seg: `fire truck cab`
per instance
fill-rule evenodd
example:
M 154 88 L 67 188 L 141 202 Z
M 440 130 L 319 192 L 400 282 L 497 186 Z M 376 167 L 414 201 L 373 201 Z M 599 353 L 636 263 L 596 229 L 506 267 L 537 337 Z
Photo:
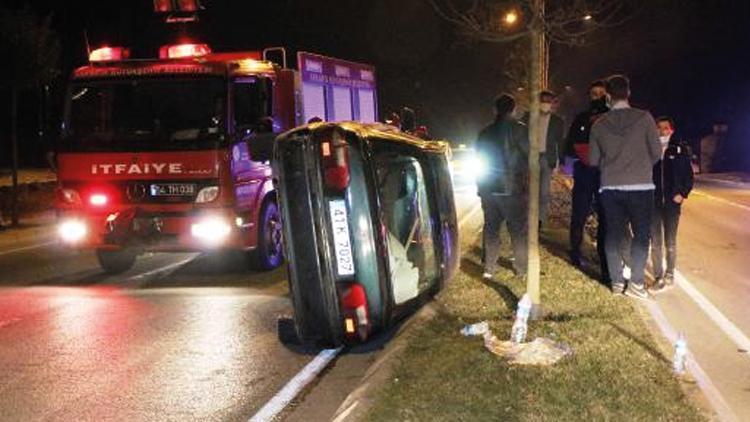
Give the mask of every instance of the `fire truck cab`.
M 313 119 L 332 121 L 357 120 L 365 122 L 377 120 L 374 69 L 369 66 L 307 53 L 298 53 L 298 71 L 265 60 L 266 52 L 213 53 L 205 43 L 162 46 L 158 60 L 131 60 L 126 48 L 107 47 L 92 51 L 89 64 L 75 70 L 70 80 L 61 137 L 57 145 L 58 185 L 56 204 L 59 236 L 66 245 L 95 250 L 101 267 L 110 274 L 129 270 L 140 253 L 147 251 L 199 251 L 217 249 L 244 250 L 259 269 L 276 269 L 283 261 L 280 220 L 271 171 L 272 147 L 277 134 Z

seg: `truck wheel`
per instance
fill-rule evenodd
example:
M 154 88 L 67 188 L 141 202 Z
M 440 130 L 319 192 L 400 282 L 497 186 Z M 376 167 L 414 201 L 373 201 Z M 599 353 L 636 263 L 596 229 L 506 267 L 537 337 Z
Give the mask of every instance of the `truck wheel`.
M 283 261 L 283 250 L 281 220 L 277 203 L 273 200 L 266 200 L 263 205 L 260 213 L 258 229 L 258 240 L 257 247 L 252 253 L 252 259 L 256 268 L 267 271 L 272 270 L 280 266 Z
M 100 266 L 107 274 L 116 274 L 124 272 L 130 269 L 134 265 L 136 258 L 136 253 L 133 251 L 128 249 L 114 250 L 107 250 L 97 249 L 96 254 Z

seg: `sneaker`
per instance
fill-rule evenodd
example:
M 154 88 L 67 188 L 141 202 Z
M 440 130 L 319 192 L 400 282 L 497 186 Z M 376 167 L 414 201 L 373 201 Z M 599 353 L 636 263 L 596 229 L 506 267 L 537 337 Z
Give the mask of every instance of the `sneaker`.
M 666 273 L 664 279 L 665 285 L 668 287 L 673 287 L 674 285 L 674 274 L 672 273 Z
M 653 294 L 657 294 L 662 292 L 666 290 L 667 288 L 665 281 L 661 278 L 659 278 L 649 286 L 646 287 L 646 289 L 649 293 Z
M 617 295 L 622 295 L 625 289 L 625 284 L 619 282 L 615 282 L 611 284 L 611 290 L 612 294 Z
M 631 283 L 625 291 L 625 295 L 638 299 L 645 300 L 650 300 L 651 296 L 648 292 L 643 285 L 636 285 Z

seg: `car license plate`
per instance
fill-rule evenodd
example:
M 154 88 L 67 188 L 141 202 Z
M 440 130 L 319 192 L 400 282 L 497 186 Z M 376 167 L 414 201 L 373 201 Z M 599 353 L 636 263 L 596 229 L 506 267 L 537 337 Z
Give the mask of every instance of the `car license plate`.
M 151 196 L 191 196 L 195 194 L 195 184 L 150 184 L 150 192 Z
M 333 234 L 334 244 L 337 266 L 337 272 L 339 276 L 349 276 L 354 275 L 354 260 L 350 237 L 346 204 L 344 200 L 334 200 L 329 202 L 329 209 Z

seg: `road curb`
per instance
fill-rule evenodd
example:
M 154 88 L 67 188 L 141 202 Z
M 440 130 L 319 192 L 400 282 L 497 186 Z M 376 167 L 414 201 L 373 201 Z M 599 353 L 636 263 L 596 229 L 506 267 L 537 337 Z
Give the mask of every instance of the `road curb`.
M 432 302 L 424 306 L 424 307 L 404 323 L 395 336 L 393 340 L 389 342 L 381 354 L 369 367 L 360 381 L 358 387 L 348 395 L 338 408 L 331 420 L 335 422 L 357 421 L 362 419 L 373 405 L 377 397 L 377 391 L 390 379 L 397 362 L 396 358 L 408 343 L 411 334 L 437 316 L 436 304 Z

